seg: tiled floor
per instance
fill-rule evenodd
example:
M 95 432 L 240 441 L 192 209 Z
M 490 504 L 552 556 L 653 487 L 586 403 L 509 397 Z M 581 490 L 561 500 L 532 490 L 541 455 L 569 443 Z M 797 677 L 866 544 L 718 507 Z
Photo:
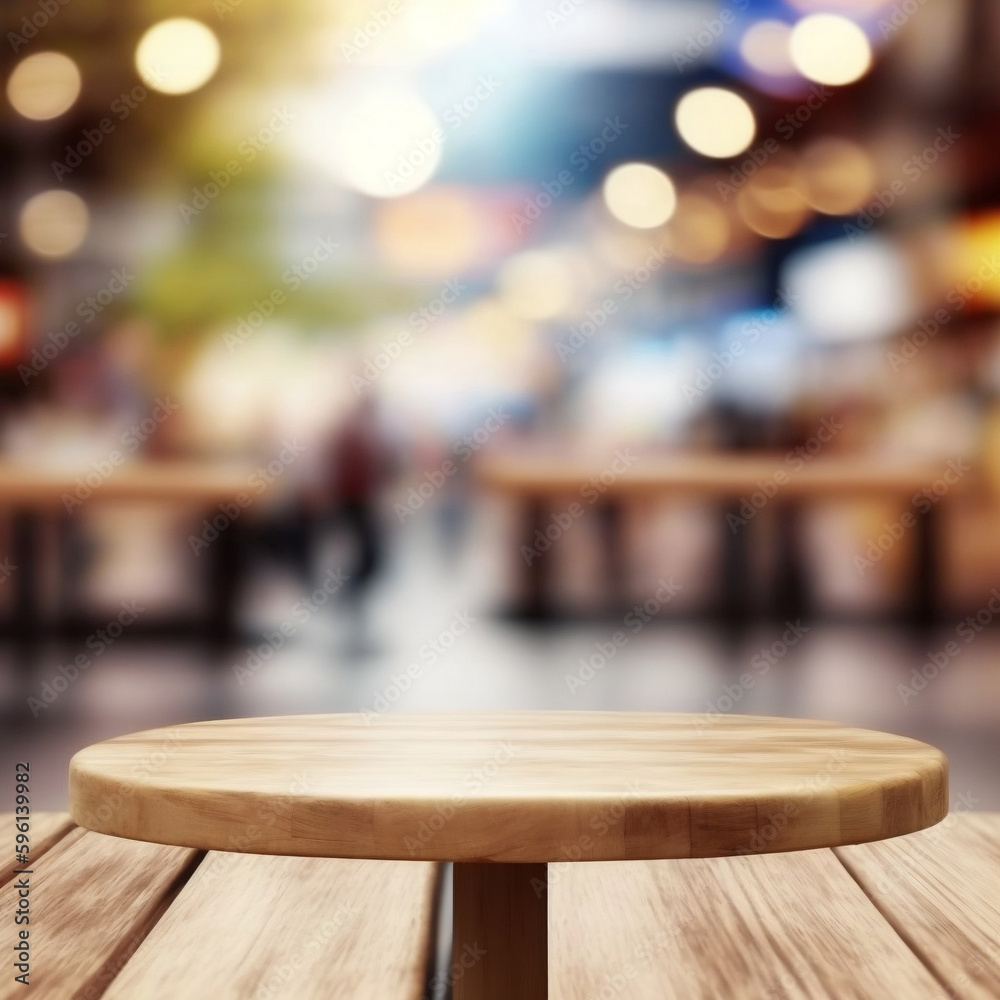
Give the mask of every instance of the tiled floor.
M 185 643 L 117 642 L 34 719 L 24 701 L 79 651 L 65 647 L 45 650 L 32 678 L 20 692 L 11 652 L 0 650 L 0 694 L 14 718 L 0 735 L 5 761 L 31 760 L 35 808 L 65 807 L 67 762 L 75 750 L 96 740 L 134 730 L 203 718 L 303 712 L 513 707 L 745 712 L 825 718 L 909 735 L 939 745 L 950 756 L 953 806 L 1000 810 L 1000 630 L 984 630 L 918 693 L 902 690 L 930 654 L 955 635 L 952 627 L 922 642 L 899 629 L 877 626 L 817 625 L 799 633 L 759 626 L 735 640 L 713 625 L 653 622 L 625 632 L 628 639 L 603 666 L 601 652 L 622 623 L 594 621 L 539 628 L 514 624 L 492 615 L 498 589 L 480 547 L 473 546 L 459 565 L 448 565 L 427 532 L 404 537 L 394 570 L 381 584 L 370 614 L 371 649 L 354 650 L 345 616 L 330 605 L 308 616 L 290 612 L 300 596 L 288 580 L 259 581 L 252 602 L 265 633 L 291 621 L 293 634 L 281 643 L 236 650 L 220 663 L 209 663 L 203 650 Z M 412 663 L 419 666 L 416 679 L 400 685 Z M 597 670 L 580 664 L 596 656 Z

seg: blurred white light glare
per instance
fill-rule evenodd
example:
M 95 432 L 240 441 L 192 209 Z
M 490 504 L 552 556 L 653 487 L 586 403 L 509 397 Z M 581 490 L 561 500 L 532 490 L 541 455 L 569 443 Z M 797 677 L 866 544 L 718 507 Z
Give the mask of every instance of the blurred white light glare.
M 627 163 L 614 168 L 606 177 L 603 187 L 604 200 L 609 212 L 621 222 L 635 228 L 654 228 L 663 224 L 671 218 L 676 207 L 676 193 L 672 181 L 665 173 L 653 166 L 643 163 Z
M 743 35 L 739 44 L 739 50 L 743 59 L 751 68 L 770 76 L 787 76 L 797 71 L 792 61 L 789 48 L 791 31 L 791 26 L 779 20 L 765 19 L 754 23 Z
M 818 13 L 802 18 L 792 29 L 789 44 L 792 61 L 799 72 L 809 80 L 828 85 L 843 85 L 851 83 L 862 77 L 870 67 L 872 58 L 871 46 L 863 30 L 851 20 L 836 14 Z
M 89 226 L 89 213 L 85 202 L 77 195 L 69 191 L 54 189 L 36 194 L 22 206 L 19 218 L 19 226 L 21 238 L 27 247 L 41 256 L 55 258 L 66 256 L 73 252 L 84 242 Z
M 213 31 L 201 22 L 188 18 L 179 17 L 162 21 L 150 28 L 139 41 L 135 55 L 135 65 L 143 82 L 152 89 L 168 94 L 185 94 L 197 90 L 210 80 L 217 70 L 220 58 L 219 42 Z
M 345 186 L 371 197 L 390 198 L 408 194 L 424 186 L 433 176 L 440 162 L 445 135 L 433 111 L 413 89 L 400 84 L 358 84 L 344 88 L 330 99 L 319 103 L 304 115 L 298 135 L 303 154 Z
M 513 256 L 504 263 L 498 275 L 498 288 L 502 302 L 514 315 L 533 320 L 551 319 L 566 312 L 573 305 L 575 285 L 572 263 L 562 254 L 553 250 L 531 250 Z
M 49 51 L 29 56 L 18 63 L 8 79 L 7 96 L 14 109 L 24 117 L 35 120 L 48 120 L 59 116 L 71 107 L 79 95 L 81 88 L 81 77 L 75 62 L 66 55 Z
M 840 241 L 803 251 L 790 258 L 783 277 L 783 287 L 805 329 L 821 341 L 847 342 L 892 335 L 911 319 L 914 307 L 911 279 L 906 263 L 897 249 L 874 236 L 870 236 L 862 243 L 852 244 Z
M 756 127 L 753 113 L 746 100 L 731 91 L 716 87 L 705 87 L 688 92 L 678 103 L 675 113 L 675 122 L 681 138 L 695 151 L 709 157 L 726 158 L 738 155 L 748 148 L 754 138 Z

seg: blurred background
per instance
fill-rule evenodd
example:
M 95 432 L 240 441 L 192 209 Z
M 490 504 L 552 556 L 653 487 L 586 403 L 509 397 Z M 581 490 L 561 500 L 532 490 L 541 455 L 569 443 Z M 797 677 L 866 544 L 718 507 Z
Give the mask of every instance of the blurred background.
M 953 808 L 999 808 L 1000 494 L 1000 10 L 988 0 L 348 0 L 135 0 L 10 0 L 4 5 L 0 177 L 0 689 L 5 757 L 32 761 L 36 807 L 64 807 L 68 758 L 83 745 L 124 732 L 203 718 L 305 712 L 551 707 L 804 715 L 904 733 L 938 744 L 952 758 Z

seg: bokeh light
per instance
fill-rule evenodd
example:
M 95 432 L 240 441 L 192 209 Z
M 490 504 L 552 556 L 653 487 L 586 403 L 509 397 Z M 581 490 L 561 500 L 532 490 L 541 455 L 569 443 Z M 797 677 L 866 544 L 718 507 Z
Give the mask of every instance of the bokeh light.
M 392 198 L 409 194 L 424 186 L 434 175 L 439 165 L 446 136 L 434 113 L 417 92 L 405 84 L 353 81 L 330 97 L 304 110 L 295 133 L 303 156 L 345 186 L 371 197 Z
M 870 155 L 857 143 L 838 137 L 825 137 L 811 144 L 802 154 L 801 167 L 806 197 L 811 207 L 817 211 L 831 215 L 843 215 L 860 210 L 872 196 L 876 182 L 876 169 Z
M 749 67 L 761 73 L 771 76 L 787 76 L 796 72 L 796 68 L 791 58 L 790 49 L 791 26 L 784 22 L 772 19 L 765 19 L 752 24 L 741 38 L 739 45 L 740 54 Z
M 756 128 L 753 112 L 745 100 L 731 91 L 716 87 L 705 87 L 688 92 L 678 103 L 675 114 L 675 122 L 681 138 L 695 151 L 712 158 L 728 158 L 739 154 L 746 150 L 753 140 Z
M 41 256 L 55 258 L 66 256 L 74 252 L 84 242 L 89 226 L 89 213 L 85 202 L 77 195 L 69 191 L 54 189 L 39 193 L 27 201 L 21 208 L 19 219 L 20 237 L 30 249 Z
M 8 79 L 7 94 L 10 103 L 19 114 L 33 120 L 48 120 L 63 114 L 74 104 L 80 94 L 81 80 L 79 69 L 74 61 L 62 53 L 47 51 L 28 56 L 17 65 Z
M 572 263 L 567 255 L 557 250 L 541 249 L 522 252 L 506 260 L 499 271 L 497 282 L 500 299 L 507 309 L 516 316 L 534 320 L 552 319 L 566 313 L 573 305 L 578 293 Z
M 443 277 L 463 272 L 476 262 L 480 253 L 483 220 L 475 199 L 461 190 L 445 187 L 433 187 L 404 198 L 394 199 L 382 202 L 374 220 L 376 241 L 381 258 L 400 273 L 426 277 Z M 428 233 L 433 233 L 433 239 L 428 239 Z
M 753 231 L 764 237 L 776 239 L 789 237 L 801 228 L 808 214 L 808 205 L 796 170 L 789 166 L 769 165 L 753 176 L 737 194 L 736 205 L 740 218 Z
M 711 198 L 695 192 L 685 192 L 680 195 L 675 213 L 670 224 L 671 248 L 676 257 L 684 261 L 695 264 L 707 264 L 719 258 L 728 246 L 731 226 L 725 211 Z
M 191 18 L 172 18 L 155 24 L 141 38 L 136 49 L 135 60 L 136 67 L 143 82 L 152 89 L 168 94 L 185 94 L 199 89 L 213 77 L 219 65 L 220 49 L 218 39 L 212 30 L 202 23 Z
M 872 56 L 870 43 L 862 29 L 850 19 L 834 14 L 821 13 L 806 16 L 793 27 L 789 43 L 792 61 L 801 74 L 812 81 L 829 85 L 843 85 L 851 83 L 862 77 L 870 67 Z
M 634 228 L 655 228 L 669 220 L 676 207 L 676 193 L 672 181 L 664 172 L 647 163 L 626 163 L 615 168 L 608 174 L 603 186 L 603 197 L 608 210 L 616 219 Z

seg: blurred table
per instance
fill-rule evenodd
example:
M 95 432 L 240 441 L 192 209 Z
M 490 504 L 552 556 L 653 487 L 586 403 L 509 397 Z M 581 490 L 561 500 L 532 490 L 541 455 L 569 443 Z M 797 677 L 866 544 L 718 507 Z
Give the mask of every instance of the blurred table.
M 972 481 L 972 475 L 945 462 L 882 460 L 865 456 L 802 456 L 800 464 L 787 461 L 788 452 L 639 455 L 622 449 L 611 455 L 584 457 L 550 451 L 498 451 L 482 457 L 476 468 L 481 482 L 491 489 L 517 499 L 524 506 L 523 542 L 530 550 L 558 513 L 567 511 L 572 503 L 595 511 L 600 519 L 608 593 L 618 594 L 623 581 L 622 509 L 625 503 L 642 498 L 692 497 L 716 501 L 721 505 L 724 559 L 721 611 L 729 618 L 740 619 L 749 612 L 748 535 L 744 531 L 759 510 L 773 504 L 779 511 L 777 603 L 782 614 L 796 616 L 809 612 L 808 588 L 799 553 L 799 525 L 802 507 L 808 502 L 844 499 L 911 501 L 915 555 L 911 602 L 912 618 L 921 623 L 934 619 L 939 579 L 938 535 L 941 505 Z M 552 612 L 547 559 L 540 557 L 529 561 L 522 557 L 524 605 L 518 610 L 527 617 L 545 617 Z M 955 480 L 943 494 L 918 505 L 916 499 L 947 476 Z
M 4 632 L 28 640 L 38 636 L 41 625 L 38 570 L 42 522 L 47 518 L 66 517 L 102 503 L 156 503 L 185 507 L 207 518 L 223 517 L 225 524 L 206 545 L 210 559 L 207 601 L 202 629 L 212 639 L 227 643 L 235 633 L 236 601 L 239 588 L 241 517 L 225 513 L 222 508 L 235 503 L 241 513 L 260 497 L 260 492 L 251 487 L 253 468 L 232 468 L 216 463 L 181 460 L 142 460 L 103 469 L 92 466 L 84 469 L 35 466 L 0 460 L 0 507 L 12 515 L 11 575 L 14 591 L 12 620 L 4 624 Z M 53 624 L 52 631 L 87 632 L 87 623 L 60 621 Z M 182 627 L 178 622 L 164 625 L 171 633 Z

